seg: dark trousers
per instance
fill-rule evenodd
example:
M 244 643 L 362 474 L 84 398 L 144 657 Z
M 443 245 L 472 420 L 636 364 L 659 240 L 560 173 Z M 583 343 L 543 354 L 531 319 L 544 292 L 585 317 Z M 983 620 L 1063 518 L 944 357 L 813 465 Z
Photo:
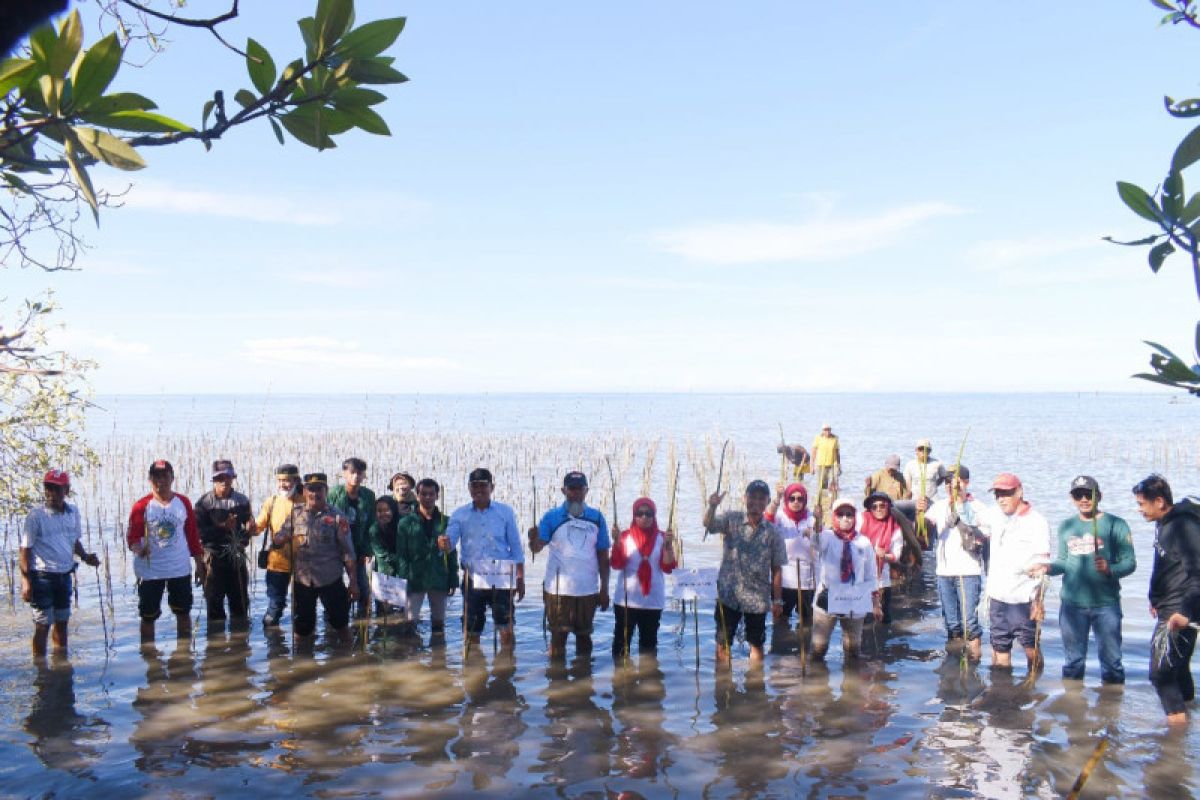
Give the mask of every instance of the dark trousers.
M 235 560 L 214 557 L 209 560 L 209 572 L 204 585 L 204 591 L 207 607 L 207 617 L 210 622 L 226 620 L 225 602 L 228 598 L 229 614 L 236 619 L 243 619 L 247 616 L 249 604 L 248 587 L 249 576 L 245 565 L 241 559 Z
M 633 631 L 637 631 L 638 651 L 643 654 L 654 654 L 657 649 L 657 636 L 662 614 L 662 609 L 649 609 L 635 608 L 619 605 L 614 605 L 615 626 L 612 647 L 614 657 L 624 656 L 627 641 L 632 641 Z
M 782 588 L 782 595 L 783 608 L 780 620 L 781 624 L 790 624 L 790 618 L 793 611 L 798 611 L 800 620 L 804 626 L 811 627 L 813 619 L 813 601 L 816 590 L 801 590 Z
M 319 599 L 323 608 L 325 620 L 335 630 L 345 629 L 349 623 L 350 600 L 347 587 L 340 578 L 328 585 L 317 587 L 309 587 L 298 581 L 294 584 L 294 596 L 293 623 L 295 634 L 303 636 L 311 635 L 316 628 L 316 604 Z
M 1169 714 L 1182 713 L 1186 710 L 1186 704 L 1194 699 L 1194 685 L 1190 667 L 1190 660 L 1196 644 L 1197 630 L 1189 628 L 1170 636 L 1166 657 L 1156 659 L 1152 653 L 1149 678 L 1157 693 L 1165 713 Z M 1157 624 L 1155 634 L 1159 633 L 1157 626 L 1166 626 L 1165 614 L 1160 612 L 1159 620 Z

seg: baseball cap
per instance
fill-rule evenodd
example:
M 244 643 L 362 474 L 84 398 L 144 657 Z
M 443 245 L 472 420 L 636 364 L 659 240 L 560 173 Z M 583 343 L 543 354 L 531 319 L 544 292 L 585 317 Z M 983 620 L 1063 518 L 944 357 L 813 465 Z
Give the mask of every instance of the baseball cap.
M 237 474 L 231 461 L 223 459 L 213 460 L 212 467 L 212 480 L 222 477 L 236 478 Z
M 306 487 L 311 486 L 320 486 L 327 485 L 328 481 L 326 473 L 320 472 L 312 472 L 304 475 L 303 482 Z
M 745 494 L 748 495 L 755 493 L 762 493 L 769 496 L 771 492 L 770 488 L 766 482 L 760 479 L 754 479 L 746 486 Z
M 863 509 L 870 509 L 873 504 L 878 501 L 883 501 L 888 502 L 889 506 L 894 504 L 894 502 L 890 495 L 883 492 L 876 491 L 867 496 L 863 502 Z
M 152 475 L 168 473 L 173 475 L 173 468 L 170 462 L 160 458 L 152 463 L 149 469 L 149 474 Z
M 1073 480 L 1070 487 L 1070 491 L 1073 492 L 1076 490 L 1083 489 L 1093 493 L 1099 494 L 1100 491 L 1098 483 L 1093 477 L 1085 475 L 1080 475 Z
M 1012 490 L 1021 488 L 1022 484 L 1020 480 L 1015 474 L 1006 472 L 996 476 L 991 487 L 991 491 L 1000 490 Z
M 960 463 L 957 467 L 958 476 L 963 480 L 970 481 L 970 472 L 967 466 Z M 947 484 L 953 479 L 955 472 L 954 467 L 947 467 L 944 480 Z
M 900 469 L 901 461 L 899 455 L 893 454 L 885 458 L 884 467 L 888 469 Z
M 67 472 L 55 469 L 51 469 L 45 473 L 43 480 L 43 484 L 56 485 L 56 486 L 69 487 L 70 483 L 70 479 Z
M 589 485 L 585 474 L 579 471 L 572 471 L 565 474 L 563 481 L 563 488 L 585 488 Z

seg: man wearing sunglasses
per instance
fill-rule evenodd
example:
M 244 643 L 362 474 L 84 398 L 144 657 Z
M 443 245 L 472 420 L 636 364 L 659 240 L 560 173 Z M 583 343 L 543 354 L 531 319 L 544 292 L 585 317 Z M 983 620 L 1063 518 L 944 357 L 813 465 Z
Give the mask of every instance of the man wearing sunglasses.
M 1154 558 L 1149 593 L 1151 615 L 1156 618 L 1154 641 L 1167 636 L 1167 647 L 1161 657 L 1151 656 L 1150 680 L 1167 715 L 1168 724 L 1175 727 L 1187 724 L 1187 706 L 1194 698 L 1194 685 L 1190 669 L 1190 659 L 1195 647 L 1197 632 L 1191 625 L 1200 618 L 1200 505 L 1189 498 L 1174 504 L 1170 485 L 1161 475 L 1153 474 L 1132 487 L 1139 510 L 1145 520 L 1155 523 Z
M 1051 546 L 1049 522 L 1024 499 L 1022 482 L 1014 473 L 1001 473 L 993 480 L 992 489 L 997 504 L 984 515 L 982 531 L 990 540 L 990 558 L 987 585 L 993 668 L 1011 669 L 1011 652 L 1014 641 L 1020 641 L 1031 667 L 1036 659 L 1036 623 L 1044 617 L 1041 590 L 1041 578 L 1047 568 Z
M 1062 675 L 1064 679 L 1083 680 L 1090 630 L 1094 630 L 1099 651 L 1102 681 L 1107 684 L 1123 684 L 1126 678 L 1121 656 L 1122 636 L 1121 628 L 1120 579 L 1136 570 L 1136 560 L 1128 524 L 1122 518 L 1099 510 L 1101 494 L 1097 481 L 1091 476 L 1081 475 L 1072 480 L 1069 494 L 1078 512 L 1059 525 L 1057 557 L 1049 564 L 1048 575 L 1063 575 L 1059 621 L 1065 654 Z

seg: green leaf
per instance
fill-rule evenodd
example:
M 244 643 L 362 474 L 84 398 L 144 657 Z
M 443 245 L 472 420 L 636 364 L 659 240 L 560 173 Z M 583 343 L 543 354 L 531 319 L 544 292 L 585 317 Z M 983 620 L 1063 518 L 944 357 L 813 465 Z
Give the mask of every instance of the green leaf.
M 42 67 L 44 71 L 49 72 L 54 60 L 54 55 L 58 46 L 58 35 L 51 24 L 46 23 L 32 30 L 29 35 L 29 46 L 34 60 Z
M 1180 214 L 1180 220 L 1184 225 L 1188 225 L 1200 218 L 1200 193 L 1196 193 L 1188 200 Z
M 1177 220 L 1184 204 L 1183 194 L 1183 182 L 1182 175 L 1176 171 L 1170 171 L 1164 181 L 1162 199 L 1162 209 L 1168 221 Z
M 243 108 L 248 108 L 258 102 L 258 96 L 245 89 L 240 89 L 235 93 L 234 98 Z
M 387 99 L 385 95 L 375 90 L 356 87 L 347 87 L 334 91 L 330 96 L 330 101 L 338 108 L 351 105 L 368 106 L 379 104 Z
M 207 131 L 207 120 L 212 111 L 215 106 L 215 101 L 210 100 L 205 102 L 204 106 L 202 108 L 202 129 Z
M 1157 223 L 1161 223 L 1161 213 L 1148 193 L 1134 184 L 1118 181 L 1117 186 L 1119 195 L 1125 204 L 1136 214 L 1149 221 Z
M 1187 118 L 1200 116 L 1200 98 L 1195 98 L 1179 101 L 1178 102 L 1169 96 L 1164 96 L 1164 104 L 1167 112 L 1172 116 L 1179 118 Z
M 355 105 L 345 106 L 339 104 L 335 107 L 343 114 L 352 121 L 355 126 L 369 133 L 385 136 L 390 136 L 390 131 L 386 123 L 380 115 L 371 109 L 364 106 Z
M 285 67 L 280 77 L 280 82 L 290 82 L 300 74 L 304 67 L 302 60 L 296 59 Z
M 1165 0 L 1149 0 L 1152 4 L 1161 9 L 1171 12 L 1177 11 L 1176 10 L 1175 6 Z
M 33 190 L 25 181 L 15 174 L 10 172 L 4 172 L 0 174 L 9 186 L 14 189 L 25 194 L 34 194 Z M 1200 335 L 1200 326 L 1198 326 L 1198 335 Z
M 92 103 L 98 100 L 111 83 L 120 68 L 123 51 L 115 32 L 103 38 L 89 49 L 80 60 L 76 61 L 71 73 L 73 85 L 74 106 L 78 109 L 85 109 Z
M 123 140 L 104 131 L 82 126 L 73 126 L 72 128 L 80 144 L 96 159 L 122 170 L 133 171 L 146 167 L 144 160 L 133 147 Z
M 279 117 L 279 121 L 290 134 L 299 141 L 318 150 L 328 149 L 336 146 L 328 134 L 325 125 L 325 119 L 316 103 L 311 103 L 297 108 Z
M 311 63 L 317 61 L 317 46 L 316 23 L 313 17 L 306 17 L 298 20 L 297 23 L 302 35 L 306 48 L 306 62 Z
M 69 139 L 65 144 L 64 155 L 68 163 L 69 172 L 92 211 L 95 221 L 99 223 L 98 210 L 98 201 L 89 176 L 85 169 L 79 164 L 74 142 Z
M 117 112 L 136 110 L 149 110 L 157 108 L 156 103 L 137 93 L 127 92 L 106 95 L 91 103 L 81 116 L 90 122 L 90 114 L 111 114 Z
M 282 145 L 286 144 L 285 143 L 284 135 L 279 123 L 272 117 L 268 117 L 268 120 L 273 130 L 278 141 Z
M 1104 236 L 1102 239 L 1111 243 L 1124 246 L 1140 246 L 1152 244 L 1165 234 L 1155 234 L 1141 239 L 1130 241 L 1120 241 L 1115 239 L 1110 236 Z
M 350 24 L 353 13 L 353 0 L 318 0 L 315 18 L 317 29 L 317 52 L 319 57 L 323 57 L 329 54 L 335 44 L 346 32 Z
M 39 78 L 38 85 L 42 103 L 48 112 L 57 116 L 59 111 L 63 78 L 47 73 Z
M 1174 245 L 1169 241 L 1164 241 L 1151 249 L 1148 258 L 1150 266 L 1153 272 L 1157 273 L 1161 267 L 1166 257 L 1176 251 Z
M 7 95 L 11 90 L 25 88 L 37 74 L 37 62 L 31 59 L 19 58 L 11 58 L 0 61 L 0 97 Z
M 74 10 L 61 22 L 58 39 L 58 43 L 51 62 L 53 74 L 65 76 L 82 48 L 83 34 L 81 19 L 78 10 Z
M 375 56 L 392 46 L 404 28 L 406 20 L 403 16 L 376 20 L 365 24 L 347 33 L 335 49 L 338 54 L 347 58 L 363 58 Z
M 129 110 L 100 115 L 92 113 L 87 115 L 86 120 L 94 124 L 126 131 L 152 133 L 163 133 L 180 132 L 189 133 L 195 131 L 192 127 L 181 122 L 158 113 L 138 110 Z
M 1200 159 L 1200 125 L 1186 135 L 1177 147 L 1172 158 L 1171 167 L 1171 172 L 1178 172 L 1190 166 Z
M 261 95 L 267 95 L 274 86 L 276 78 L 276 68 L 272 58 L 266 49 L 251 37 L 247 42 L 247 68 L 251 81 Z
M 353 59 L 347 62 L 346 73 L 351 79 L 358 83 L 373 84 L 391 84 L 402 83 L 408 80 L 406 76 L 384 63 L 382 59 L 373 58 L 371 59 Z

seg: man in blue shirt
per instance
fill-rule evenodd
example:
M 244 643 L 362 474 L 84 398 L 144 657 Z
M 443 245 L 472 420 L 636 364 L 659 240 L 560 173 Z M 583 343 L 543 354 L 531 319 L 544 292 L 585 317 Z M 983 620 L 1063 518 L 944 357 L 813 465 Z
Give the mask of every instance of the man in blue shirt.
M 592 625 L 597 604 L 605 612 L 609 606 L 608 584 L 610 539 L 605 519 L 601 512 L 584 504 L 588 489 L 587 477 L 580 471 L 565 474 L 563 485 L 564 503 L 543 515 L 538 527 L 529 530 L 530 549 L 535 554 L 549 546 L 550 552 L 545 574 L 543 593 L 548 627 L 551 631 L 550 659 L 564 660 L 567 637 L 575 633 L 577 655 L 588 655 L 592 649 Z
M 468 480 L 472 502 L 455 510 L 451 516 L 445 534 L 438 538 L 442 551 L 448 552 L 461 544 L 459 556 L 466 576 L 463 595 L 467 608 L 467 630 L 471 643 L 478 643 L 484 626 L 487 608 L 491 606 L 494 625 L 499 629 L 501 641 L 505 649 L 512 649 L 514 642 L 511 621 L 511 593 L 506 590 L 474 588 L 474 572 L 483 562 L 500 560 L 515 562 L 516 580 L 516 601 L 524 598 L 524 555 L 513 508 L 491 499 L 494 486 L 492 474 L 486 468 L 477 468 L 470 473 Z

